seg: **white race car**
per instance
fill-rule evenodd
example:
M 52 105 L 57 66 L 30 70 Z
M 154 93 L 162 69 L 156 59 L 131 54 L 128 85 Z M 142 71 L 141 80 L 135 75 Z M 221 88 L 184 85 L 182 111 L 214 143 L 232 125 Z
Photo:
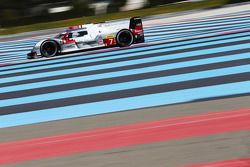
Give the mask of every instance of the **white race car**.
M 117 21 L 109 22 L 94 24 L 89 24 L 69 27 L 69 29 L 53 38 L 42 40 L 37 43 L 33 48 L 30 53 L 27 54 L 27 58 L 30 59 L 41 57 L 52 57 L 64 53 L 95 48 L 105 47 L 116 46 L 124 47 L 129 46 L 135 43 L 144 43 L 144 35 L 142 21 L 140 17 L 134 17 L 129 20 L 123 21 Z

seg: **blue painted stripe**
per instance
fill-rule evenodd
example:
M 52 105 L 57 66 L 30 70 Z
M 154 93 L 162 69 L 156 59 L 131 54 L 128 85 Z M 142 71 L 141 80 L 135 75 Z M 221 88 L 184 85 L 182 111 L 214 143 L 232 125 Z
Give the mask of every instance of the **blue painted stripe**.
M 17 55 L 14 56 L 6 57 L 0 60 L 0 62 L 4 61 L 5 62 L 6 61 L 15 59 L 20 60 L 26 60 L 22 58 L 21 58 Z
M 16 60 L 20 61 L 21 59 L 18 57 L 10 57 L 12 58 L 8 58 L 4 59 L 4 62 L 8 62 L 8 61 L 12 62 Z M 4 63 L 1 61 L 0 61 L 0 62 Z
M 4 61 L 0 61 L 0 64 L 8 64 L 9 61 L 9 64 L 13 64 L 12 63 L 17 61 L 18 62 L 23 61 L 21 60 L 25 61 L 25 59 L 20 59 L 18 56 L 17 58 L 13 58 L 7 59 Z
M 20 59 L 20 56 L 23 56 L 27 54 L 29 52 L 27 51 L 19 51 L 21 52 L 13 53 L 9 53 L 2 55 L 1 56 L 0 60 L 2 60 L 15 57 L 19 57 Z
M 31 47 L 27 47 L 25 48 L 11 48 L 7 49 L 7 48 L 0 50 L 0 53 L 4 53 L 8 52 L 17 53 L 21 51 L 29 51 L 33 48 Z
M 22 113 L 0 116 L 0 128 L 3 128 L 44 122 L 58 120 L 94 115 L 108 113 L 137 109 L 141 108 L 158 106 L 163 105 L 179 103 L 185 102 L 189 102 L 195 100 L 206 98 L 218 97 L 232 95 L 237 95 L 246 93 L 250 93 L 250 81 L 244 81 L 246 82 L 241 82 L 226 84 L 211 86 L 189 89 L 182 90 L 141 96 L 112 100 L 92 103 L 76 105 L 71 106 L 48 109 Z
M 0 52 L 4 52 L 3 51 L 5 48 L 8 52 L 9 49 L 18 49 L 16 50 L 20 49 L 31 48 L 35 45 L 24 45 L 20 46 L 12 46 L 0 48 Z
M 157 71 L 167 70 L 172 69 L 188 67 L 200 65 L 204 65 L 214 63 L 230 61 L 236 60 L 245 59 L 249 58 L 249 53 L 246 53 L 242 54 L 237 54 L 235 55 L 218 57 L 199 60 L 188 61 L 179 63 L 174 63 L 165 65 L 155 66 L 139 69 L 126 70 L 122 71 L 106 73 L 93 75 L 77 77 L 70 78 L 64 79 L 53 80 L 36 83 L 23 84 L 21 85 L 9 86 L 0 88 L 0 93 L 15 91 L 32 89 L 36 88 L 40 88 L 50 86 L 55 86 L 59 85 L 66 84 L 81 82 L 99 79 L 103 79 L 108 78 L 123 76 L 135 74 L 139 74 Z
M 79 96 L 83 96 L 92 94 L 103 93 L 122 90 L 137 88 L 157 85 L 164 84 L 187 81 L 192 80 L 207 78 L 216 77 L 227 75 L 230 75 L 240 73 L 249 72 L 250 66 L 250 65 L 243 65 L 241 66 L 224 68 L 222 69 L 218 69 L 199 72 L 190 73 L 170 76 L 156 78 L 140 80 L 136 81 L 120 83 L 94 87 L 78 89 L 66 91 L 51 93 L 39 95 L 25 97 L 12 99 L 2 100 L 0 100 L 1 106 L 2 107 L 30 103 L 39 102 L 43 101 L 54 100 L 73 97 Z

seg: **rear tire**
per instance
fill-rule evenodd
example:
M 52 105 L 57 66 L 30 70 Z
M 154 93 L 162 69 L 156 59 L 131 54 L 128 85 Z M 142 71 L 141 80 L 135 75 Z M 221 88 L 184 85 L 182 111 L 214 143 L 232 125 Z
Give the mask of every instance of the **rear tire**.
M 116 39 L 118 46 L 122 47 L 131 46 L 129 45 L 133 44 L 134 40 L 134 36 L 131 31 L 127 29 L 124 29 L 120 31 L 117 33 Z
M 40 49 L 41 47 L 41 52 L 42 56 L 47 57 L 53 57 L 57 55 L 59 51 L 59 49 L 58 45 L 55 41 L 51 40 L 46 40 L 48 41 L 44 41 L 41 46 Z

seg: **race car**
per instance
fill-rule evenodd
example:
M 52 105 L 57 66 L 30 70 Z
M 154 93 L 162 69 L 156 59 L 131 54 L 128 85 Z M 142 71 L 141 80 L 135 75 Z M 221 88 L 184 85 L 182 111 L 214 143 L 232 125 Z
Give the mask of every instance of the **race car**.
M 144 43 L 144 35 L 142 21 L 140 17 L 134 17 L 124 21 L 117 21 L 107 22 L 95 24 L 90 24 L 74 26 L 69 27 L 66 31 L 59 34 L 55 37 L 39 41 L 33 48 L 30 53 L 27 54 L 27 58 L 30 59 L 41 57 L 53 57 L 64 53 L 77 51 L 91 49 L 96 48 L 109 47 L 113 46 L 126 47 L 136 43 Z

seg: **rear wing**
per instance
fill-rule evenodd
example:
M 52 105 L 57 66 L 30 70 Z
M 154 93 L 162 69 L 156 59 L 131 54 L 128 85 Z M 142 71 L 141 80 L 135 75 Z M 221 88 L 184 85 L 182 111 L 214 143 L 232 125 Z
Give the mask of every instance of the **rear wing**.
M 144 37 L 144 33 L 143 28 L 142 19 L 139 17 L 134 17 L 130 19 L 129 28 L 133 33 L 135 37 L 135 41 L 136 43 L 140 43 L 145 41 Z
M 132 29 L 139 29 L 137 28 L 143 29 L 142 20 L 140 17 L 134 17 L 130 19 L 130 23 L 129 28 Z

